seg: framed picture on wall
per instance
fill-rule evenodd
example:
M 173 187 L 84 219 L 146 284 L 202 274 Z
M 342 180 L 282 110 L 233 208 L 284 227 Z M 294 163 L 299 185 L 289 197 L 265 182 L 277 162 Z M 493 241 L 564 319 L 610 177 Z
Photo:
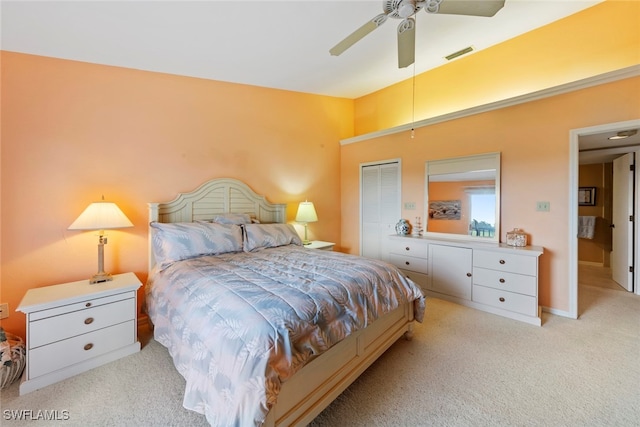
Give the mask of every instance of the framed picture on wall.
M 579 187 L 578 196 L 578 200 L 579 206 L 596 206 L 596 187 Z

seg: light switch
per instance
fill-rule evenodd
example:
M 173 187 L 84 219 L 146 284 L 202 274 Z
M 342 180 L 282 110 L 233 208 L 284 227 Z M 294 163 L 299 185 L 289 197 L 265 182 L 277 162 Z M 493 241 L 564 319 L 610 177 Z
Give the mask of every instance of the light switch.
M 546 212 L 550 211 L 550 202 L 546 201 L 540 201 L 536 202 L 536 211 L 539 211 Z

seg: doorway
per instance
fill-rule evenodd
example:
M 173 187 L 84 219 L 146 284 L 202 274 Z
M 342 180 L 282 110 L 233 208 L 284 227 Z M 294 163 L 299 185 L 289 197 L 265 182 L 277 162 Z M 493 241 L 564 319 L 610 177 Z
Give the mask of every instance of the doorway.
M 631 129 L 640 129 L 640 119 L 628 121 L 612 123 L 586 128 L 571 130 L 570 135 L 569 196 L 569 269 L 569 316 L 577 319 L 579 315 L 578 304 L 578 188 L 578 180 L 580 156 L 580 151 L 588 145 L 589 151 L 601 155 L 610 155 L 612 159 L 621 155 L 638 150 L 640 146 L 640 135 L 636 135 L 624 143 L 614 143 L 606 137 Z M 640 269 L 637 232 L 632 237 L 632 249 L 634 265 Z M 635 197 L 635 211 L 639 211 L 639 197 Z M 640 296 L 640 286 L 636 284 L 633 291 Z M 640 190 L 636 184 L 636 196 Z

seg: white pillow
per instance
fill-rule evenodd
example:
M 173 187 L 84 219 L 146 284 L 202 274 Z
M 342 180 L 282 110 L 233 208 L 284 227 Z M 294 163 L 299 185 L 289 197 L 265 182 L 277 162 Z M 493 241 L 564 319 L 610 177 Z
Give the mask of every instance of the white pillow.
M 247 224 L 243 225 L 245 230 L 244 245 L 244 251 L 247 252 L 257 251 L 262 249 L 275 247 L 292 244 L 298 245 L 302 245 L 302 241 L 292 225 L 288 224 L 281 224 Z
M 149 225 L 154 229 L 152 237 L 152 248 L 157 265 L 162 269 L 177 261 L 204 255 L 214 255 L 229 252 L 238 252 L 243 251 L 242 230 L 239 225 L 198 222 L 186 223 L 163 223 L 153 222 Z
M 253 222 L 249 214 L 239 213 L 226 213 L 224 214 L 218 214 L 213 218 L 212 222 L 222 224 L 249 224 Z

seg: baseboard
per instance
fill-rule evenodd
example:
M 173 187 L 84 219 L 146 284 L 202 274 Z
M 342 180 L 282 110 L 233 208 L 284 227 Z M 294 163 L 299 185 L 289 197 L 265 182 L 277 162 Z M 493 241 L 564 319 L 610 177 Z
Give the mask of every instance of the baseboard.
M 579 259 L 578 264 L 581 265 L 591 266 L 600 267 L 604 267 L 604 263 L 602 262 L 581 261 L 580 261 Z
M 543 306 L 541 311 L 551 314 L 559 316 L 574 319 L 578 319 L 569 312 L 565 311 Z

